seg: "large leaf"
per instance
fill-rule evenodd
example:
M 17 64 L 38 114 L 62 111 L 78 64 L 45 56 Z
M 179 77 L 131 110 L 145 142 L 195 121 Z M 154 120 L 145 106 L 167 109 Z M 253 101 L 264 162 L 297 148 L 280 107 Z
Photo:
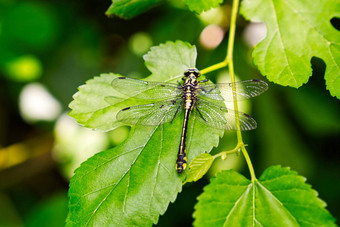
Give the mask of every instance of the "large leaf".
M 158 216 L 164 213 L 170 201 L 174 201 L 182 185 L 182 179 L 177 173 L 175 168 L 181 133 L 181 128 L 183 121 L 183 113 L 171 123 L 151 127 L 139 126 L 133 127 L 127 140 L 122 144 L 112 149 L 101 152 L 82 164 L 77 170 L 71 181 L 69 193 L 70 201 L 69 206 L 70 210 L 67 222 L 68 226 L 86 226 L 90 225 L 103 226 L 111 225 L 120 226 L 149 226 L 153 223 L 157 223 Z M 195 66 L 196 48 L 184 42 L 176 42 L 168 42 L 152 49 L 145 57 L 146 64 L 153 74 L 147 80 L 176 82 L 187 68 Z M 223 132 L 203 125 L 195 119 L 195 114 L 189 121 L 187 142 L 188 162 L 201 153 L 209 151 L 218 144 L 218 138 Z M 91 100 L 95 103 L 97 99 L 102 99 L 104 95 L 96 95 L 96 89 L 86 92 L 82 92 L 87 86 L 92 87 L 89 81 L 75 97 L 79 102 L 76 108 L 91 108 L 84 102 L 82 106 L 80 100 Z M 136 101 L 123 97 L 121 102 L 117 102 L 118 107 L 122 108 L 121 105 L 129 106 Z M 106 124 L 111 124 L 116 113 L 116 105 L 114 105 L 104 113 L 111 111 L 112 121 L 108 120 Z M 109 93 L 109 97 L 116 97 L 122 94 Z M 109 78 L 107 82 L 102 82 L 106 86 L 110 84 Z M 203 142 L 201 138 L 206 138 Z
M 254 22 L 262 21 L 266 24 L 267 30 L 267 36 L 255 48 L 253 54 L 255 64 L 258 66 L 262 74 L 267 76 L 268 79 L 276 83 L 286 86 L 298 87 L 307 82 L 312 73 L 311 64 L 311 59 L 314 55 L 324 60 L 326 64 L 326 68 L 325 77 L 327 88 L 333 96 L 340 98 L 340 33 L 332 25 L 330 21 L 333 17 L 340 17 L 340 1 L 328 0 L 311 2 L 307 0 L 244 0 L 242 6 L 241 10 L 244 16 Z
M 194 226 L 268 226 L 272 227 L 277 226 L 335 226 L 335 220 L 329 212 L 325 208 L 326 204 L 317 197 L 317 192 L 312 189 L 310 185 L 305 183 L 305 179 L 287 168 L 283 168 L 279 166 L 273 166 L 265 170 L 260 179 L 253 183 L 238 173 L 232 170 L 220 172 L 216 178 L 212 180 L 211 184 L 205 187 L 204 191 L 199 197 L 199 201 L 196 206 L 194 215 L 195 219 Z
M 188 7 L 190 10 L 199 13 L 203 13 L 201 12 L 206 11 L 212 8 L 218 7 L 223 1 L 224 0 L 198 0 L 194 1 L 190 0 L 184 0 L 184 2 Z
M 142 0 L 112 0 L 112 3 L 108 10 L 106 11 L 106 15 L 111 16 L 115 15 L 125 19 L 130 19 L 150 9 L 163 0 L 146 0 L 148 1 Z

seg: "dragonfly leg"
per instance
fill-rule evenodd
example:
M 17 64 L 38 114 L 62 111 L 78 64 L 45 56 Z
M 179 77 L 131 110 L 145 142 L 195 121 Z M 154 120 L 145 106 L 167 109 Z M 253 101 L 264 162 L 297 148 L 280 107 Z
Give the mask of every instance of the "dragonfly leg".
M 209 90 L 205 90 L 204 88 L 200 87 L 200 89 L 206 93 L 209 93 L 217 88 L 217 87 L 212 88 Z
M 205 79 L 205 80 L 198 81 L 198 83 L 203 83 L 211 81 L 209 79 Z
M 202 119 L 206 122 L 208 121 L 203 117 L 203 116 L 200 111 L 197 107 L 196 105 L 196 109 Z
M 183 103 L 183 100 L 181 100 L 180 104 L 177 109 L 171 121 L 169 122 L 173 122 L 173 121 L 175 118 L 177 114 Z

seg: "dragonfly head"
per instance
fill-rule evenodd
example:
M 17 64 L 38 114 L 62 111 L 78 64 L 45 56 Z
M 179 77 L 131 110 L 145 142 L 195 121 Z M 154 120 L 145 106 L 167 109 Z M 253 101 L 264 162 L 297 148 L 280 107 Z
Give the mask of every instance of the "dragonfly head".
M 198 69 L 194 68 L 190 68 L 184 72 L 184 76 L 183 80 L 192 76 L 196 78 L 197 78 L 201 75 Z

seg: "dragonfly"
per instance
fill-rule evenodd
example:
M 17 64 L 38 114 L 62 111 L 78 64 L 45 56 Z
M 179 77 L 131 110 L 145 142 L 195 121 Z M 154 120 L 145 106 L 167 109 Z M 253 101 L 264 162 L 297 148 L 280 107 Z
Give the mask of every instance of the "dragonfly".
M 201 80 L 197 80 L 201 75 L 200 71 L 195 68 L 189 68 L 183 74 L 182 83 L 153 82 L 123 77 L 116 78 L 112 81 L 111 86 L 120 93 L 129 97 L 146 101 L 146 103 L 150 100 L 150 103 L 141 105 L 132 106 L 121 109 L 116 115 L 116 119 L 121 122 L 128 125 L 135 125 L 156 126 L 171 122 L 184 111 L 184 117 L 181 137 L 176 164 L 176 169 L 179 175 L 185 170 L 187 165 L 186 150 L 186 141 L 189 119 L 193 114 L 204 124 L 213 128 L 228 130 L 236 130 L 236 114 L 238 117 L 241 130 L 251 130 L 257 127 L 256 121 L 252 117 L 247 114 L 226 108 L 224 101 L 233 101 L 233 97 L 236 96 L 238 100 L 243 100 L 257 96 L 266 91 L 268 87 L 267 83 L 261 80 L 248 80 L 232 83 L 208 83 L 209 79 Z

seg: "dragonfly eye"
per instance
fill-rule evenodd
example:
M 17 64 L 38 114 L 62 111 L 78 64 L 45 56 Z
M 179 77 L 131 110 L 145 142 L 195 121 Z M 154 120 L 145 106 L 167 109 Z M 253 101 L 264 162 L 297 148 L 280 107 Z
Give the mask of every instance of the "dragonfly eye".
M 188 70 L 184 72 L 184 74 L 187 78 L 188 77 L 192 74 L 196 75 L 195 76 L 195 77 L 199 77 L 200 75 L 200 71 L 199 73 L 198 69 L 194 68 L 189 68 Z
M 184 72 L 184 74 L 187 78 L 192 72 L 188 70 Z
M 199 71 L 198 71 L 196 68 L 194 72 L 193 72 L 196 77 L 199 77 L 201 75 Z

